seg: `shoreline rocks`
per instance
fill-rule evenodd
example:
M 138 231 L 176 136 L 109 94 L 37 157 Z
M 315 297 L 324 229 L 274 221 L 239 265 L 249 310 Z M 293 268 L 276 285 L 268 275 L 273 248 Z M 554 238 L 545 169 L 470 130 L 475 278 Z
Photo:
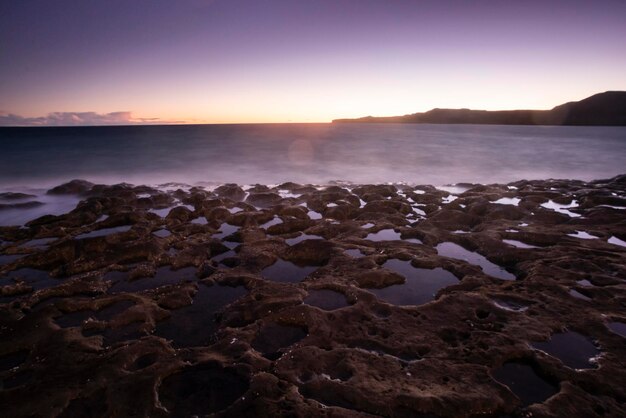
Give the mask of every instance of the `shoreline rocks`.
M 0 409 L 8 416 L 187 416 L 191 414 L 225 416 L 307 416 L 554 417 L 567 410 L 569 416 L 618 417 L 626 415 L 626 338 L 613 330 L 626 323 L 626 248 L 618 243 L 626 241 L 626 177 L 587 182 L 572 180 L 523 180 L 504 185 L 463 185 L 447 191 L 424 185 L 332 185 L 325 187 L 287 183 L 276 186 L 224 184 L 214 190 L 182 186 L 169 190 L 125 184 L 107 186 L 77 180 L 51 189 L 49 193 L 78 195 L 82 200 L 69 213 L 30 220 L 25 226 L 0 227 Z M 422 286 L 439 290 L 419 296 L 420 305 L 395 305 L 378 298 L 372 288 L 401 292 L 410 279 L 412 292 L 420 292 L 420 269 L 443 269 L 452 279 L 449 286 Z M 596 347 L 598 354 L 584 371 L 571 368 L 556 346 L 547 353 L 538 349 L 568 332 Z M 330 311 L 306 303 L 314 293 L 346 300 Z M 530 381 L 546 388 L 545 395 L 525 392 Z M 1 194 L 8 203 L 26 197 Z M 273 281 L 262 275 L 271 265 Z M 443 246 L 456 252 L 437 252 Z M 384 265 L 406 269 L 395 272 Z

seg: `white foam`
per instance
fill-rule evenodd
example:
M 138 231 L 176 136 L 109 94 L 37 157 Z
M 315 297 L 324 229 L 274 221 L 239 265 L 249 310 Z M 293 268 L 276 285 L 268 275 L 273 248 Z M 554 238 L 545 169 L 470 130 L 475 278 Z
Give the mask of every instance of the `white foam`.
M 292 193 L 288 190 L 279 189 L 278 192 L 279 195 L 283 198 L 298 198 L 302 195 L 300 194 L 298 194 Z
M 448 186 L 444 186 L 436 187 L 440 190 L 443 190 L 448 192 L 449 193 L 456 193 L 460 194 L 470 189 L 470 187 L 465 187 L 454 185 L 446 185 Z
M 445 204 L 447 204 L 452 202 L 457 199 L 458 199 L 458 196 L 454 195 L 450 195 L 442 199 L 442 203 Z

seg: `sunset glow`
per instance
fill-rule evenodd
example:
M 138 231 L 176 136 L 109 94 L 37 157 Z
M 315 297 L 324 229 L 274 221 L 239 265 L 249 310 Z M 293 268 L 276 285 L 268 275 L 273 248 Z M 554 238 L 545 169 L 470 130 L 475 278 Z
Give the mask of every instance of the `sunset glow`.
M 401 115 L 435 108 L 512 109 L 547 109 L 567 101 L 578 100 L 601 91 L 626 89 L 625 2 L 457 2 L 454 8 L 435 1 L 306 1 L 196 0 L 174 8 L 170 1 L 99 2 L 63 1 L 63 8 L 50 2 L 5 2 L 0 8 L 0 36 L 3 60 L 0 70 L 0 115 L 34 118 L 53 112 L 132 112 L 127 121 L 170 123 L 312 122 L 325 122 L 341 117 Z

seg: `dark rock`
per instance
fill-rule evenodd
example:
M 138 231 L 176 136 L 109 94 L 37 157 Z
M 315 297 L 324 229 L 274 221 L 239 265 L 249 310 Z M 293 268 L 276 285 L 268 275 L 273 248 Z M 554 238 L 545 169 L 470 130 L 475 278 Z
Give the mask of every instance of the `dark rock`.
M 69 182 L 55 187 L 47 191 L 47 194 L 55 195 L 74 194 L 83 194 L 87 192 L 94 186 L 93 183 L 83 180 L 76 179 Z

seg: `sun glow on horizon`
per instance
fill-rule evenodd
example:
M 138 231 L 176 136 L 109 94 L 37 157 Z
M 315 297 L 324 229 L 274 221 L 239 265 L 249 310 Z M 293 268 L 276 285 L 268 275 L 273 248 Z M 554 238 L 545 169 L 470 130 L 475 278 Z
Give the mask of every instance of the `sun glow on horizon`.
M 439 2 L 426 1 L 417 8 L 413 2 L 347 1 L 295 2 L 284 0 L 257 2 L 251 0 L 198 2 L 174 8 L 141 0 L 123 6 L 75 2 L 71 16 L 51 4 L 41 3 L 39 8 L 19 2 L 8 8 L 9 13 L 0 16 L 0 39 L 11 40 L 2 45 L 10 59 L 0 69 L 0 113 L 44 121 L 47 113 L 90 112 L 101 114 L 131 112 L 134 119 L 164 123 L 250 123 L 329 122 L 333 119 L 372 116 L 396 116 L 442 108 L 466 108 L 487 110 L 546 109 L 608 90 L 626 90 L 626 56 L 622 48 L 626 30 L 620 18 L 626 11 L 626 3 L 602 7 L 583 3 L 576 8 L 502 2 L 496 6 L 459 4 L 453 10 Z

